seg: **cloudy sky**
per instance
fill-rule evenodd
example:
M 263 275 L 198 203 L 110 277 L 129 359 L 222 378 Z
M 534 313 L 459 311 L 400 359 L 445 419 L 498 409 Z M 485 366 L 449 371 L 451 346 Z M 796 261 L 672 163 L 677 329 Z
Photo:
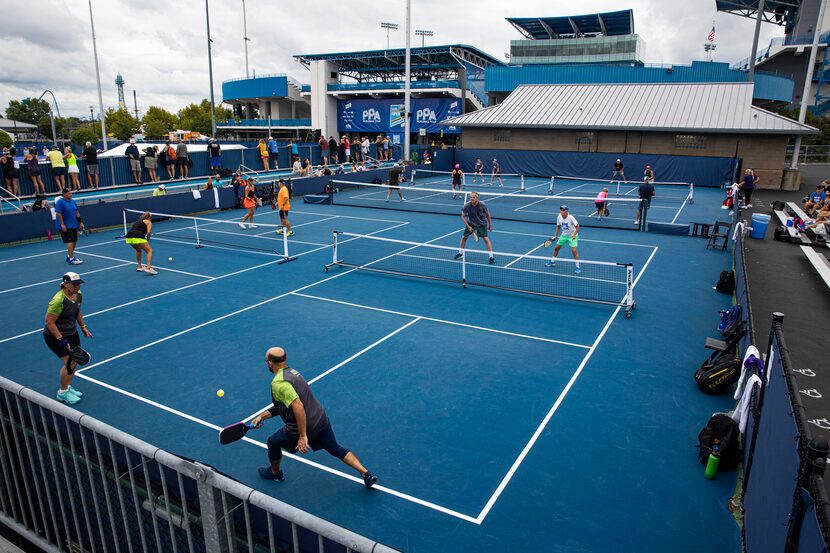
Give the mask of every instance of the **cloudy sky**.
M 552 16 L 634 9 L 636 31 L 646 43 L 645 63 L 684 63 L 704 58 L 702 46 L 715 20 L 717 50 L 716 61 L 736 62 L 750 54 L 754 20 L 715 12 L 715 0 L 652 0 L 560 2 L 533 0 L 506 3 L 499 0 L 412 0 L 412 29 L 430 29 L 436 34 L 427 44 L 471 44 L 502 60 L 511 40 L 521 38 L 504 17 Z M 203 0 L 93 0 L 93 5 L 105 108 L 117 104 L 115 75 L 121 73 L 132 110 L 132 91 L 136 89 L 139 111 L 155 104 L 174 111 L 186 104 L 209 96 L 204 6 Z M 6 15 L 2 38 L 4 62 L 0 64 L 0 110 L 5 109 L 9 100 L 39 95 L 47 88 L 54 92 L 62 114 L 89 118 L 89 106 L 98 106 L 87 0 L 38 0 L 36 8 L 24 9 L 22 0 L 0 0 L 0 12 Z M 391 32 L 391 46 L 404 46 L 405 0 L 305 1 L 246 0 L 250 64 L 257 74 L 286 73 L 307 84 L 309 72 L 292 58 L 294 54 L 348 51 L 386 47 L 386 32 L 379 27 L 382 20 L 397 23 L 401 30 Z M 214 79 L 217 102 L 221 99 L 221 81 L 245 75 L 242 0 L 210 0 Z M 760 45 L 766 45 L 771 37 L 783 34 L 782 27 L 763 24 Z

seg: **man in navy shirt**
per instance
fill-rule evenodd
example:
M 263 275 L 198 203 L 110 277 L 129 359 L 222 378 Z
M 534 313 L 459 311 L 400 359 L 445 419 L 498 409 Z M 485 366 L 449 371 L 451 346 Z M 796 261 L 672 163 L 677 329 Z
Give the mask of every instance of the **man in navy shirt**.
M 78 237 L 78 228 L 82 230 L 85 228 L 76 203 L 72 198 L 72 190 L 66 187 L 62 192 L 62 196 L 55 201 L 56 227 L 60 232 L 63 241 L 67 246 L 67 255 L 66 262 L 72 265 L 77 265 L 84 262 L 74 256 L 74 252 Z
M 135 139 L 131 137 L 130 143 L 125 152 L 125 153 L 128 158 L 132 173 L 136 184 L 141 184 L 141 169 L 140 158 L 141 156 L 138 148 L 135 143 Z
M 221 148 L 214 138 L 210 138 L 207 149 L 210 162 L 210 173 L 218 176 L 221 166 Z
M 639 225 L 643 206 L 650 207 L 651 199 L 655 194 L 655 190 L 651 180 L 648 176 L 646 176 L 643 183 L 638 187 L 638 195 L 641 201 L 638 207 L 636 217 L 634 223 L 635 225 Z

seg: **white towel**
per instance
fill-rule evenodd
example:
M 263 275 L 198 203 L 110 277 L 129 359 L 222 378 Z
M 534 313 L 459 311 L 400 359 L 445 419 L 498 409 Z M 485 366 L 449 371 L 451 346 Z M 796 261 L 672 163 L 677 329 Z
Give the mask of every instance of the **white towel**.
M 193 198 L 195 200 L 199 200 L 201 197 L 200 191 L 198 190 L 192 190 Z
M 754 356 L 759 359 L 762 359 L 759 350 L 754 346 L 749 346 L 746 351 L 743 360 L 742 371 L 736 389 L 734 396 L 734 399 L 737 400 L 742 396 L 743 392 L 743 387 L 746 376 L 746 368 L 745 364 L 747 360 L 750 356 Z
M 756 385 L 760 386 L 762 382 L 758 376 L 753 374 L 749 378 L 746 383 L 746 385 L 739 403 L 732 415 L 732 419 L 738 424 L 741 434 L 745 433 L 751 397 L 753 389 Z
M 213 190 L 214 201 L 215 207 L 216 209 L 220 209 L 219 196 L 218 187 L 214 187 Z

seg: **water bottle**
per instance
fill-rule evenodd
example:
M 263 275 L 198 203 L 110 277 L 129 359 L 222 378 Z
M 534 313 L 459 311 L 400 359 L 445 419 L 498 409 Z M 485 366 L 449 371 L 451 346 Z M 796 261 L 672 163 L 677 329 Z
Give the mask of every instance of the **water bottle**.
M 711 480 L 715 479 L 718 468 L 720 457 L 718 441 L 719 440 L 715 439 L 713 447 L 708 459 L 705 471 L 706 478 Z

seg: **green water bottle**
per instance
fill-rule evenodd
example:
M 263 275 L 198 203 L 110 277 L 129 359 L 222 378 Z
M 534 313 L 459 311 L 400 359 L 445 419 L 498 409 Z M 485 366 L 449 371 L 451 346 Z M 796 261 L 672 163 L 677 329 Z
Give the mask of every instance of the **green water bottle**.
M 706 478 L 710 479 L 715 479 L 718 468 L 720 457 L 718 441 L 719 440 L 715 439 L 712 451 L 709 456 L 706 467 L 705 472 Z

